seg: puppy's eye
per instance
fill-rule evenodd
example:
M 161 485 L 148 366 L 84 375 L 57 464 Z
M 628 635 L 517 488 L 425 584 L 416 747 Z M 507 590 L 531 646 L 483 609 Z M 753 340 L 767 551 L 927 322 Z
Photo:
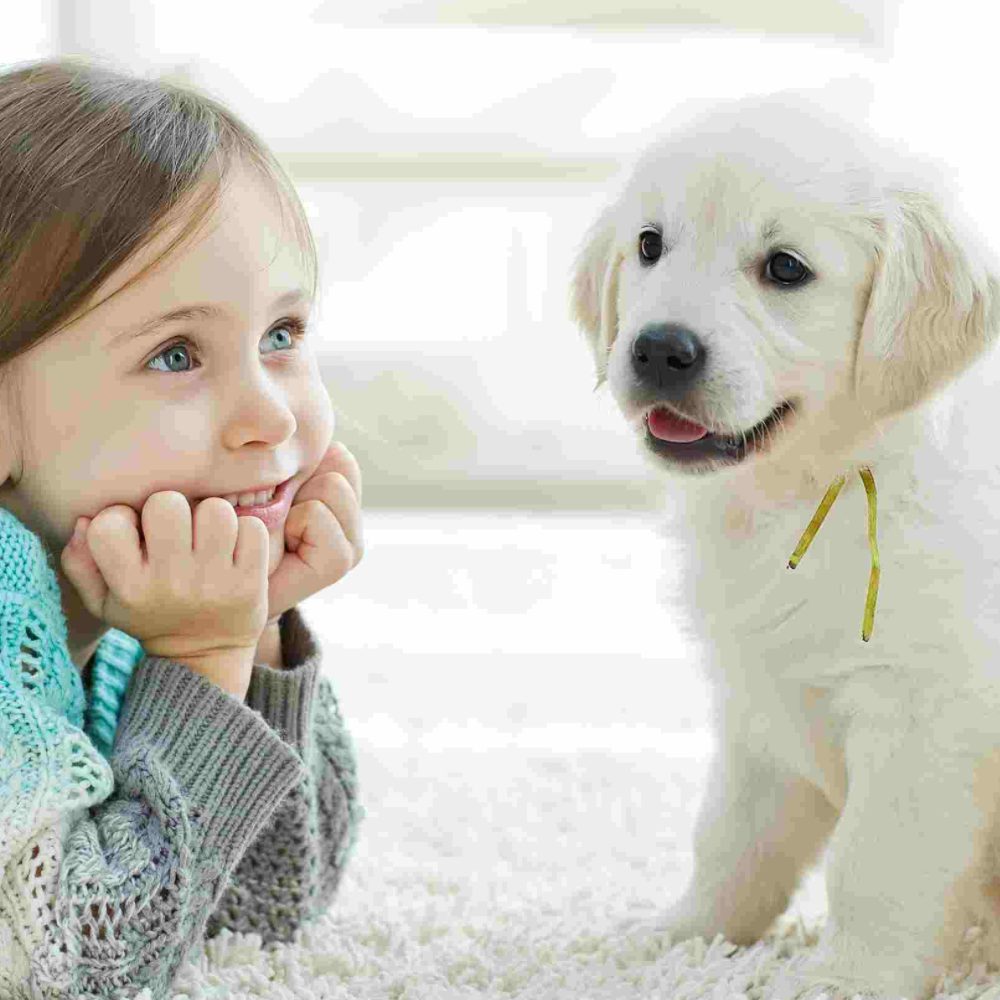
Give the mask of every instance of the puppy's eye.
M 771 255 L 768 259 L 765 266 L 765 276 L 776 283 L 783 285 L 794 285 L 803 282 L 811 273 L 805 265 L 797 258 L 786 252 L 780 251 Z
M 639 236 L 638 248 L 640 260 L 643 264 L 650 265 L 655 263 L 661 257 L 663 250 L 661 233 L 653 229 L 642 230 Z

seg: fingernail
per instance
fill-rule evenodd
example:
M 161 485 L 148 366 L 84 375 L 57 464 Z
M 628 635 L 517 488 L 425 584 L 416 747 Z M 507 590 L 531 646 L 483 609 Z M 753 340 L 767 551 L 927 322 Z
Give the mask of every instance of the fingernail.
M 84 533 L 82 529 L 82 518 L 78 518 L 74 525 L 74 529 L 71 541 L 72 544 L 80 544 L 84 537 Z

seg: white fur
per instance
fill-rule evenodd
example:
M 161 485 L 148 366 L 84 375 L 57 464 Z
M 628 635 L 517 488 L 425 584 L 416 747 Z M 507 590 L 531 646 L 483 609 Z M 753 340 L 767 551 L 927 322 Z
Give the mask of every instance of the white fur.
M 781 915 L 802 874 L 829 842 L 828 920 L 812 963 L 784 983 L 784 996 L 821 984 L 923 998 L 954 959 L 968 925 L 984 923 L 990 960 L 1000 962 L 1000 358 L 996 346 L 1000 307 L 994 260 L 949 205 L 941 175 L 928 163 L 914 163 L 865 132 L 783 98 L 724 109 L 649 149 L 588 234 L 575 266 L 572 307 L 593 349 L 598 370 L 629 423 L 642 435 L 641 412 L 630 397 L 629 347 L 640 327 L 651 320 L 682 322 L 702 336 L 711 354 L 703 385 L 687 401 L 687 415 L 729 432 L 749 427 L 789 395 L 801 399 L 802 412 L 766 451 L 733 468 L 681 472 L 639 445 L 669 490 L 668 530 L 684 542 L 683 582 L 668 611 L 682 614 L 702 647 L 713 688 L 717 749 L 696 829 L 694 880 L 660 923 L 674 934 L 752 943 Z M 818 276 L 811 286 L 790 292 L 759 281 L 760 228 L 775 218 L 785 236 L 769 245 L 797 247 Z M 860 626 L 870 565 L 864 492 L 857 469 L 871 467 L 877 488 L 881 579 L 873 635 L 863 643 Z M 830 482 L 841 473 L 847 483 L 797 569 L 787 569 L 788 559 Z M 662 224 L 668 249 L 655 267 L 640 269 L 636 249 L 639 229 L 649 221 Z

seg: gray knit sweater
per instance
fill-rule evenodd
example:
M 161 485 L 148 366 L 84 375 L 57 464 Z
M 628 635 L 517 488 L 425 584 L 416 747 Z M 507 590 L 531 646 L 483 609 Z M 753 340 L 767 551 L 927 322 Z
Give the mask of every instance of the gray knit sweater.
M 148 986 L 154 1000 L 169 997 L 171 980 L 193 946 L 223 929 L 258 932 L 266 943 L 289 940 L 303 922 L 324 912 L 334 896 L 363 811 L 358 802 L 355 757 L 329 679 L 320 673 L 321 650 L 297 608 L 283 614 L 280 625 L 284 671 L 256 663 L 244 703 L 175 660 L 142 656 L 129 677 L 109 759 L 114 785 L 110 794 L 94 804 L 84 796 L 88 785 L 100 785 L 93 745 L 59 748 L 76 788 L 62 803 L 35 810 L 33 824 L 22 831 L 15 820 L 25 815 L 26 790 L 44 787 L 24 775 L 60 772 L 48 729 L 33 737 L 31 725 L 53 718 L 44 688 L 17 688 L 8 662 L 6 700 L 0 698 L 0 788 L 0 813 L 10 854 L 4 861 L 0 891 L 0 998 L 131 998 Z M 16 589 L 6 589 L 4 601 L 16 601 Z

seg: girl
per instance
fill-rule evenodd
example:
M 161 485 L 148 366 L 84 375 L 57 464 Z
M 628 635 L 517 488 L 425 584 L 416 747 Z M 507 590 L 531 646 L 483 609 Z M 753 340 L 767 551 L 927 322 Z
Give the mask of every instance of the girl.
M 295 604 L 341 578 L 361 559 L 360 474 L 351 453 L 332 440 L 333 414 L 306 332 L 317 270 L 314 242 L 294 188 L 256 134 L 218 103 L 192 90 L 123 75 L 76 58 L 30 63 L 0 76 L 0 881 L 0 996 L 132 997 L 145 988 L 163 998 L 190 948 L 225 927 L 281 942 L 330 905 L 361 819 L 353 748 L 320 661 L 319 644 Z

